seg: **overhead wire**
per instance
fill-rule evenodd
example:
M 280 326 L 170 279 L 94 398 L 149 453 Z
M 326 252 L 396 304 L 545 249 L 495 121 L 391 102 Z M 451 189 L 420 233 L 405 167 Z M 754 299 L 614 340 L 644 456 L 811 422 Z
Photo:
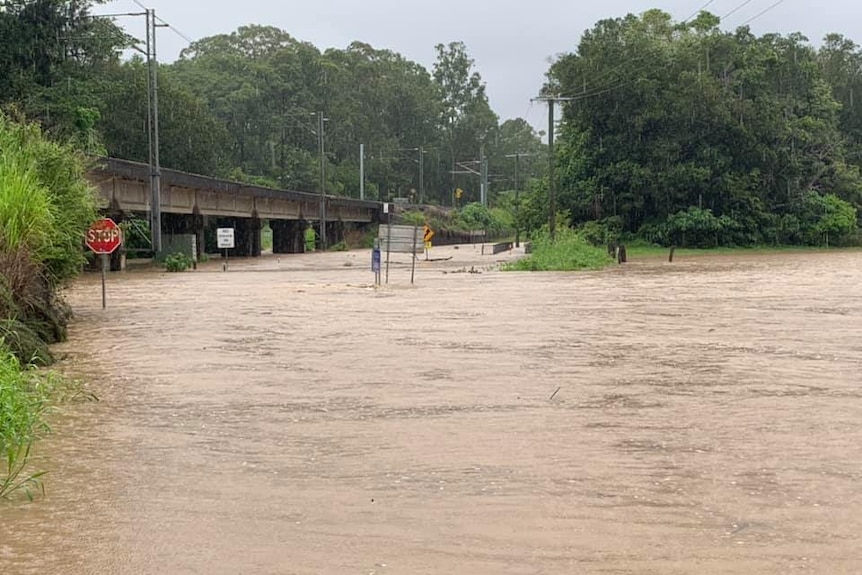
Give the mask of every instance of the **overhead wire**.
M 686 23 L 696 16 L 697 16 L 703 11 L 715 2 L 715 0 L 709 0 L 709 1 L 685 19 L 682 23 L 684 24 Z
M 601 85 L 603 81 L 622 69 L 627 66 L 631 67 L 640 61 L 650 57 L 645 53 L 623 62 L 604 72 L 597 77 L 593 81 L 594 88 L 578 93 L 570 95 L 573 101 L 577 101 L 598 96 L 603 95 L 625 86 L 637 80 L 637 77 L 631 77 L 627 79 L 615 78 L 621 81 L 617 84 L 608 83 Z M 694 17 L 713 4 L 716 0 L 709 0 L 684 20 L 682 22 L 683 25 L 687 23 Z M 760 17 L 784 2 L 786 0 L 780 0 L 745 23 L 747 24 Z M 721 19 L 727 18 L 755 0 L 746 0 L 739 5 Z
M 787 0 L 779 0 L 773 4 L 759 13 L 742 24 L 743 27 L 758 19 L 764 15 L 785 2 Z
M 605 94 L 622 87 L 636 80 L 637 78 L 630 78 L 621 82 L 615 86 L 607 84 L 601 85 L 603 81 L 623 68 L 627 66 L 631 67 L 650 56 L 649 54 L 645 53 L 628 60 L 624 61 L 599 75 L 592 82 L 596 87 L 580 93 L 572 94 L 571 97 L 577 100 L 580 100 Z M 682 22 L 683 25 L 689 22 L 693 17 L 698 15 L 704 10 L 713 4 L 716 0 L 709 0 L 684 20 Z
M 189 36 L 185 34 L 175 27 L 157 15 L 155 18 L 162 24 L 168 28 L 181 38 L 186 41 L 190 45 L 195 42 Z M 148 11 L 150 10 L 148 7 L 138 0 L 131 0 L 141 8 Z
M 725 20 L 736 13 L 740 10 L 754 1 L 755 0 L 746 0 L 741 3 L 729 12 L 720 18 L 723 22 Z

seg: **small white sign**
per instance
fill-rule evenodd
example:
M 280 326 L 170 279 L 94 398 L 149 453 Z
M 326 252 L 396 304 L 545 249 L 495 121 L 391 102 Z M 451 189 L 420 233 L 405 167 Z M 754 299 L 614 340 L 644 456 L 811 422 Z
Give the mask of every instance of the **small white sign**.
M 234 229 L 232 228 L 217 228 L 217 237 L 218 249 L 235 249 Z
M 390 209 L 389 208 L 389 203 L 384 203 L 383 206 L 383 213 L 385 214 L 389 214 Z

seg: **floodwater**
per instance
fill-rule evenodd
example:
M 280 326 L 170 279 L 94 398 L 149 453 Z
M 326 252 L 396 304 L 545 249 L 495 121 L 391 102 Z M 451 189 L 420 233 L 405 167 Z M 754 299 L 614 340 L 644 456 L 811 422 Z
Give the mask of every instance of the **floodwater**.
M 413 288 L 405 256 L 397 256 L 388 287 L 375 291 L 366 253 L 285 256 L 235 263 L 226 274 L 216 262 L 186 275 L 137 271 L 110 277 L 108 311 L 100 310 L 98 278 L 86 277 L 67 294 L 78 314 L 60 369 L 86 380 L 102 402 L 71 404 L 55 417 L 55 434 L 41 444 L 36 466 L 49 470 L 46 497 L 34 503 L 0 504 L 0 574 L 454 574 L 637 573 L 676 574 L 861 573 L 862 558 L 862 252 L 727 256 L 642 261 L 601 272 L 577 274 L 514 274 L 485 270 L 499 259 L 467 247 L 434 249 L 434 258 L 453 257 L 452 261 L 419 263 Z

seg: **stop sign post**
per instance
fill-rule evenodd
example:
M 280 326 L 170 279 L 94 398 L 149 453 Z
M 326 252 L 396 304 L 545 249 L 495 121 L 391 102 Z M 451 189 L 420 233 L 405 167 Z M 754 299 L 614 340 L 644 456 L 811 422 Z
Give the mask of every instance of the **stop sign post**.
M 122 232 L 118 225 L 110 218 L 103 218 L 93 223 L 86 233 L 85 242 L 88 248 L 94 253 L 102 256 L 102 268 L 101 272 L 102 282 L 102 308 L 106 309 L 106 274 L 108 266 L 108 256 L 117 250 L 122 245 Z

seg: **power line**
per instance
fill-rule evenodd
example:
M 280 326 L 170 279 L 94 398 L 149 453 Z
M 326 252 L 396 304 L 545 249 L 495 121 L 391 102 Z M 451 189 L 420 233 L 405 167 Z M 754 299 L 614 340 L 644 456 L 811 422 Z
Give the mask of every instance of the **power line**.
M 746 0 L 738 5 L 732 10 L 721 18 L 722 22 L 728 18 L 755 0 Z
M 758 19 L 775 8 L 784 3 L 787 0 L 778 0 L 777 2 L 767 8 L 750 19 L 742 24 L 743 27 Z
M 190 45 L 195 42 L 175 27 L 160 17 L 156 16 L 155 18 L 164 25 L 184 40 Z M 132 0 L 134 3 L 143 9 L 149 11 L 149 8 L 142 3 L 138 0 Z
M 681 23 L 684 24 L 691 20 L 694 17 L 699 15 L 703 11 L 715 2 L 715 0 L 710 0 L 700 8 L 693 13 Z
M 194 40 L 190 39 L 187 35 L 183 33 L 172 25 L 167 22 L 161 18 L 157 16 L 156 19 L 160 22 L 167 27 L 190 45 L 194 43 Z
M 624 86 L 636 80 L 637 77 L 627 79 L 623 78 L 616 78 L 611 80 L 611 82 L 604 85 L 600 85 L 604 80 L 613 75 L 627 65 L 631 67 L 643 60 L 652 56 L 648 53 L 643 53 L 629 60 L 626 60 L 606 71 L 599 74 L 599 76 L 593 79 L 592 83 L 595 87 L 588 90 L 586 89 L 581 93 L 572 95 L 573 98 L 580 100 L 604 94 Z M 686 24 L 689 20 L 713 4 L 716 0 L 708 0 L 705 4 L 682 22 L 682 24 Z M 628 76 L 633 70 L 626 71 L 622 76 Z M 611 85 L 613 81 L 622 81 L 615 86 Z M 748 3 L 754 0 L 747 0 Z

